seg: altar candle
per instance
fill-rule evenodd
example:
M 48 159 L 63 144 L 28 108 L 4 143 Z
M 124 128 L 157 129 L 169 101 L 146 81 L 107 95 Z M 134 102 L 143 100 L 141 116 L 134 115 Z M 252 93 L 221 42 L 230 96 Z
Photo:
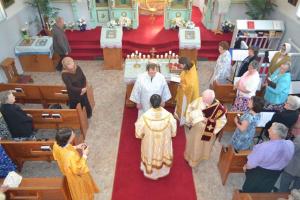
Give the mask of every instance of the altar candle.
M 150 59 L 150 55 L 148 53 L 147 58 Z
M 143 55 L 143 59 L 147 58 L 146 57 L 146 55 Z
M 127 53 L 127 59 L 131 58 L 130 57 L 129 53 L 128 55 Z
M 169 55 L 171 55 L 172 51 L 169 51 Z
M 131 55 L 131 58 L 135 58 L 133 57 L 135 56 L 133 52 Z
M 174 56 L 176 57 L 177 60 L 179 56 L 178 55 Z
M 156 58 L 159 59 L 159 55 L 156 55 Z
M 172 57 L 175 58 L 175 53 L 172 53 Z
M 139 58 L 142 58 L 142 53 L 139 53 Z
M 164 55 L 161 55 L 161 59 L 165 58 L 164 57 Z
M 168 53 L 165 53 L 165 58 L 169 57 L 168 56 Z

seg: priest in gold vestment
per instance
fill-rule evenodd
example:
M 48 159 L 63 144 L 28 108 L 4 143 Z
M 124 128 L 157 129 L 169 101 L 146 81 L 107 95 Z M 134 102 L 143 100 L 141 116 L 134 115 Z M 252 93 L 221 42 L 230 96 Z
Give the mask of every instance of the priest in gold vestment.
M 178 86 L 176 98 L 176 106 L 174 115 L 179 121 L 180 125 L 184 125 L 185 123 L 185 117 L 187 106 L 194 100 L 199 97 L 199 86 L 198 75 L 196 67 L 187 57 L 181 57 L 179 60 L 179 64 L 183 65 L 183 70 L 180 75 L 180 85 Z
M 86 144 L 82 144 L 75 146 L 71 144 L 75 137 L 75 135 L 72 130 L 68 129 L 62 129 L 57 133 L 56 137 L 56 141 L 53 147 L 53 156 L 57 163 L 62 173 L 66 177 L 72 200 L 94 200 L 94 194 L 99 192 L 98 188 L 90 174 L 86 159 L 88 154 L 88 148 Z M 82 156 L 78 153 L 77 149 L 82 151 Z
M 188 106 L 186 114 L 186 126 L 187 124 L 186 133 L 186 145 L 184 155 L 185 160 L 188 162 L 191 167 L 197 166 L 201 160 L 209 158 L 212 147 L 216 139 L 216 134 L 223 128 L 227 121 L 225 114 L 226 110 L 223 106 L 219 101 L 215 99 L 215 94 L 213 90 L 208 89 L 203 92 L 201 97 L 195 100 Z
M 159 94 L 155 94 L 151 96 L 150 101 L 152 107 L 147 111 L 139 118 L 135 124 L 135 133 L 136 137 L 142 139 L 141 150 L 141 162 L 140 167 L 143 172 L 145 177 L 155 180 L 168 175 L 173 161 L 173 156 L 172 137 L 175 137 L 177 128 L 176 121 L 172 114 L 159 105 L 161 105 L 161 98 Z

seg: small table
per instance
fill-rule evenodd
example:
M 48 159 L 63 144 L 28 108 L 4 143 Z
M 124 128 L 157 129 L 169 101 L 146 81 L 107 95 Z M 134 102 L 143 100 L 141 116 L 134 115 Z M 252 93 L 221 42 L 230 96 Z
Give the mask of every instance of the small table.
M 29 41 L 23 40 L 21 40 L 15 48 L 15 54 L 19 59 L 24 71 L 29 72 L 51 72 L 56 70 L 52 60 L 53 54 L 53 41 L 52 37 L 45 36 L 41 37 L 36 36 L 31 38 L 30 39 Z
M 101 36 L 100 45 L 102 49 L 103 47 L 104 65 L 104 69 L 111 69 L 122 70 L 123 59 L 122 56 L 122 38 L 123 32 L 122 27 L 118 27 L 112 28 L 103 27 L 101 30 Z
M 194 29 L 190 29 L 182 28 L 179 29 L 179 55 L 182 57 L 187 57 L 191 59 L 195 64 L 197 64 L 198 48 L 199 50 L 201 46 L 200 31 L 199 27 L 195 27 Z
M 168 67 L 169 59 L 126 59 L 125 61 L 124 80 L 127 86 L 126 91 L 126 96 L 125 103 L 126 107 L 133 107 L 135 106 L 134 102 L 130 101 L 129 99 L 136 79 L 137 79 L 138 75 L 144 73 L 146 70 L 146 65 L 150 62 L 154 62 L 160 65 L 160 73 L 165 77 L 169 87 L 171 94 L 172 98 L 168 101 L 166 102 L 166 106 L 169 106 L 174 107 L 176 103 L 175 99 L 177 92 L 178 83 L 171 81 L 172 77 L 174 76 L 178 76 L 178 75 L 171 73 Z M 178 63 L 178 59 L 171 59 L 170 62 L 173 63 Z M 136 64 L 136 63 L 140 65 L 141 66 L 137 68 L 133 66 Z

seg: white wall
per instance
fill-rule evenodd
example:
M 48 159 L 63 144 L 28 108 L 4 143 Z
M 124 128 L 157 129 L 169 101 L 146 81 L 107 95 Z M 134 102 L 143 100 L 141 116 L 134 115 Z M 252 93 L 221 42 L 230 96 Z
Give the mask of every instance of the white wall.
M 15 58 L 14 52 L 14 48 L 17 43 L 21 40 L 21 34 L 20 30 L 25 24 L 27 21 L 29 24 L 29 35 L 36 35 L 41 29 L 39 25 L 39 20 L 37 23 L 35 20 L 37 16 L 37 11 L 29 7 L 24 4 L 24 0 L 16 0 L 14 4 L 9 7 L 6 11 L 8 18 L 0 23 L 0 62 L 6 58 L 11 57 Z M 1 68 L 0 73 L 0 82 L 7 82 L 7 80 L 4 73 Z M 21 66 L 17 59 L 15 59 L 18 73 L 24 73 Z

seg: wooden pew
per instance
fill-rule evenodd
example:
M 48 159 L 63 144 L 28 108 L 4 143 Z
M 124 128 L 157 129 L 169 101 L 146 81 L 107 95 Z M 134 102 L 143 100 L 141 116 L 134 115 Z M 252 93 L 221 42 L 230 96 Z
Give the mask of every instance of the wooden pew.
M 58 103 L 67 104 L 69 100 L 68 94 L 65 86 L 59 85 L 45 85 L 23 84 L 13 83 L 10 83 L 6 84 L 0 84 L 0 91 L 11 90 L 15 91 L 13 92 L 16 97 L 16 101 L 20 103 L 33 103 L 42 104 L 44 108 L 48 108 L 49 104 L 54 104 Z M 95 104 L 93 91 L 93 87 L 90 85 L 88 85 L 87 90 L 88 99 L 89 99 L 92 109 L 94 108 Z
M 231 200 L 276 200 L 280 198 L 284 198 L 287 199 L 289 194 L 290 193 L 242 193 L 238 191 L 240 190 L 235 190 L 233 195 L 233 199 Z
M 4 140 L 0 140 L 0 143 L 5 150 L 8 155 L 16 165 L 20 172 L 22 168 L 25 161 L 47 161 L 49 162 L 53 160 L 52 149 L 54 142 L 53 138 L 52 140 L 46 141 L 16 141 Z M 46 150 L 45 146 L 49 148 L 49 150 Z
M 70 193 L 66 178 L 64 177 L 56 177 L 54 178 L 23 178 L 21 184 L 16 188 L 10 188 L 5 192 L 7 200 L 63 200 L 70 200 L 72 199 Z M 3 183 L 4 179 L 1 179 L 0 181 L 1 185 Z
M 24 109 L 25 112 L 31 115 L 32 115 L 33 119 L 34 127 L 38 129 L 56 129 L 65 128 L 80 129 L 80 130 L 84 140 L 85 139 L 87 132 L 88 126 L 88 122 L 85 108 L 82 109 L 80 104 L 77 104 L 77 105 L 76 109 Z
M 218 163 L 218 167 L 222 182 L 222 183 L 224 186 L 228 177 L 229 173 L 242 173 L 243 171 L 243 167 L 247 162 L 247 156 L 250 154 L 251 150 L 247 150 L 239 151 L 238 153 L 236 152 L 235 151 L 231 145 L 230 147 L 226 148 L 228 149 L 226 153 L 222 147 Z
M 236 90 L 233 89 L 233 84 L 219 84 L 214 81 L 213 84 L 212 89 L 214 90 L 216 98 L 217 99 L 222 103 L 230 103 L 230 104 L 234 103 L 234 102 L 236 95 Z

